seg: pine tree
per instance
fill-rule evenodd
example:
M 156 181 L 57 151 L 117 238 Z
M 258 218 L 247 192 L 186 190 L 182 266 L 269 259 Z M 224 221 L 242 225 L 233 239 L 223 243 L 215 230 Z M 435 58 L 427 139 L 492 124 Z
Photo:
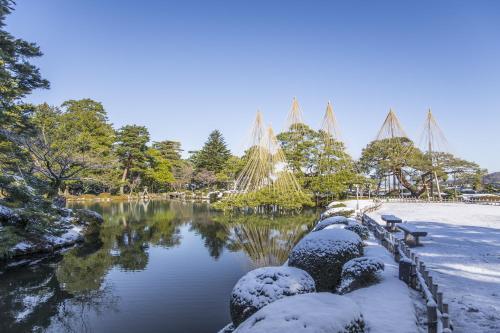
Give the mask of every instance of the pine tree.
M 227 160 L 231 157 L 231 153 L 227 146 L 223 137 L 220 131 L 215 130 L 209 135 L 208 139 L 201 150 L 196 153 L 194 157 L 194 163 L 197 170 L 202 170 L 202 169 L 218 173 L 222 171 L 224 167 Z
M 146 155 L 148 148 L 146 144 L 149 142 L 149 133 L 146 127 L 134 125 L 125 125 L 117 132 L 117 142 L 116 153 L 123 167 L 122 182 L 119 193 L 124 194 L 124 184 L 131 175 L 131 171 L 135 171 L 145 169 Z
M 10 0 L 0 0 L 0 170 L 18 172 L 22 169 L 29 169 L 27 157 L 19 147 L 12 141 L 11 136 L 27 132 L 29 126 L 28 119 L 33 110 L 33 106 L 23 103 L 22 99 L 38 88 L 49 88 L 49 82 L 42 77 L 38 68 L 30 63 L 31 59 L 41 57 L 42 53 L 36 44 L 14 37 L 4 29 L 6 16 L 12 12 L 15 2 Z

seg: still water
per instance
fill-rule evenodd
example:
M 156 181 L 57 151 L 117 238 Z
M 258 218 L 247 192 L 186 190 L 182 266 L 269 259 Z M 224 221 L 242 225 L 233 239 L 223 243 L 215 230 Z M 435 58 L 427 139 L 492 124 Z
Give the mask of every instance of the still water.
M 148 202 L 135 202 L 72 204 L 76 208 L 90 208 L 103 214 L 106 222 L 93 234 L 88 236 L 84 244 L 52 258 L 22 266 L 0 269 L 0 332 L 168 332 L 211 333 L 216 332 L 230 321 L 229 310 L 229 294 L 236 281 L 249 270 L 257 267 L 282 264 L 287 258 L 289 250 L 313 225 L 316 215 L 313 211 L 290 217 L 268 218 L 253 216 L 228 217 L 211 212 L 206 204 L 174 201 L 152 201 Z

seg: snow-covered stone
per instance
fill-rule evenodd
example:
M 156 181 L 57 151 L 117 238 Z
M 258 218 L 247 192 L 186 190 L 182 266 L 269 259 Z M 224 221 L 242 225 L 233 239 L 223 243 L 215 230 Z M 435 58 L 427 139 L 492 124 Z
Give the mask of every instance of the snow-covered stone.
M 289 333 L 293 332 L 306 333 L 340 333 L 363 332 L 365 326 L 362 313 L 357 305 L 351 300 L 345 297 L 329 293 L 310 293 L 283 298 L 263 308 L 250 317 L 237 328 L 233 333 Z
M 238 325 L 257 311 L 268 304 L 284 297 L 299 294 L 315 292 L 315 283 L 312 277 L 306 272 L 300 269 L 286 266 L 280 266 L 278 267 L 262 267 L 249 272 L 245 275 L 237 282 L 232 291 L 230 301 L 230 311 L 233 322 L 236 326 Z
M 379 280 L 380 274 L 384 269 L 384 264 L 381 259 L 374 257 L 359 257 L 361 258 L 356 258 L 349 261 L 342 267 L 342 280 L 338 290 L 339 293 L 345 293 L 363 287 L 367 286 Z
M 362 255 L 363 251 L 363 245 L 362 241 L 358 235 L 350 231 L 341 229 L 324 229 L 324 230 L 313 232 L 307 235 L 294 247 L 289 255 L 288 265 L 302 269 L 309 273 L 314 279 L 317 291 L 334 291 L 340 282 L 342 267 L 348 261 Z
M 73 244 L 77 242 L 83 241 L 84 237 L 83 236 L 83 228 L 80 226 L 74 226 L 69 229 L 59 236 L 46 236 L 45 239 L 53 246 L 57 248 L 63 246 L 68 246 Z
M 87 209 L 74 209 L 74 214 L 77 220 L 77 223 L 84 224 L 94 223 L 99 224 L 103 223 L 104 221 L 103 217 L 98 213 L 94 211 Z
M 16 221 L 13 221 L 18 219 L 18 217 L 14 210 L 10 208 L 0 205 L 0 222 L 9 223 L 14 222 Z

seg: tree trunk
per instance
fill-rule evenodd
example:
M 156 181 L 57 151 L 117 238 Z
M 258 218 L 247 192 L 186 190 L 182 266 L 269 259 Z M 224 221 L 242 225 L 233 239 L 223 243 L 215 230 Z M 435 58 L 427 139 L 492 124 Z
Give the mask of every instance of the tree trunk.
M 395 174 L 398 180 L 403 186 L 404 187 L 410 191 L 412 195 L 418 197 L 427 190 L 427 184 L 425 178 L 427 174 L 423 174 L 422 176 L 423 188 L 419 189 L 411 184 L 410 183 L 403 175 L 402 171 L 400 168 L 394 170 L 394 174 Z
M 124 193 L 124 187 L 123 183 L 126 181 L 128 173 L 128 169 L 130 168 L 126 167 L 123 172 L 122 179 L 121 178 L 122 184 L 120 187 L 120 195 L 123 195 Z

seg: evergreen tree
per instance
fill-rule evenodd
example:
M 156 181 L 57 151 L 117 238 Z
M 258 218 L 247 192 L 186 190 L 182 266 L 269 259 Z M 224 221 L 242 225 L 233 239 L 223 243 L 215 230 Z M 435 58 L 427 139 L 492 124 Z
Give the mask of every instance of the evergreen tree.
M 132 178 L 132 176 L 137 176 L 137 173 L 142 171 L 146 168 L 145 164 L 147 156 L 146 153 L 148 149 L 147 144 L 149 141 L 149 133 L 146 127 L 135 125 L 126 125 L 119 129 L 117 133 L 116 153 L 122 166 L 123 171 L 121 180 L 120 193 L 124 194 L 124 186 L 128 179 Z
M 54 196 L 67 180 L 79 180 L 82 175 L 90 176 L 93 170 L 101 170 L 107 165 L 111 156 L 111 147 L 114 140 L 114 131 L 108 122 L 104 109 L 100 103 L 88 99 L 86 100 L 64 102 L 64 110 L 44 104 L 37 106 L 34 113 L 30 119 L 30 124 L 33 129 L 28 135 L 16 136 L 16 143 L 28 152 L 33 162 L 31 172 L 49 183 L 49 196 Z
M 230 152 L 220 131 L 215 130 L 209 135 L 208 139 L 201 150 L 197 152 L 194 156 L 194 162 L 195 166 L 198 171 L 203 170 L 203 169 L 215 173 L 221 172 L 224 168 L 227 161 L 231 156 L 231 152 Z
M 14 0 L 0 0 L 0 170 L 18 172 L 29 167 L 27 157 L 12 139 L 12 135 L 18 135 L 26 131 L 29 126 L 28 120 L 33 110 L 33 106 L 23 103 L 22 99 L 38 88 L 49 88 L 49 82 L 42 77 L 38 68 L 29 62 L 32 59 L 40 57 L 42 53 L 37 45 L 15 37 L 4 30 L 6 17 L 13 11 Z
M 181 144 L 180 142 L 168 140 L 163 140 L 165 141 L 154 142 L 152 146 L 152 148 L 153 148 L 160 152 L 163 156 L 165 158 L 171 161 L 176 161 L 181 159 L 181 154 L 183 150 L 181 148 Z
M 148 161 L 148 168 L 145 170 L 144 175 L 147 181 L 149 181 L 149 186 L 155 191 L 159 189 L 166 189 L 166 187 L 174 181 L 174 177 L 172 171 L 172 164 L 170 160 L 166 159 L 162 153 L 158 149 L 151 148 L 147 150 L 146 154 Z

